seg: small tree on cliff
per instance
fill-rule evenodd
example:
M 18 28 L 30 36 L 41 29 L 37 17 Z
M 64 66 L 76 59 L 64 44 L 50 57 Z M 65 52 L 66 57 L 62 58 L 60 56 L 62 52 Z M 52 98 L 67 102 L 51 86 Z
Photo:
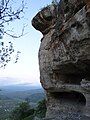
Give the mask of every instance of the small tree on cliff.
M 8 26 L 9 24 L 10 26 L 10 23 L 16 20 L 20 20 L 21 19 L 24 12 L 25 5 L 23 0 L 22 0 L 19 8 L 15 9 L 13 5 L 14 1 L 12 0 L 0 0 L 0 67 L 5 67 L 7 64 L 11 59 L 12 52 L 13 54 L 14 52 L 13 44 L 10 40 L 8 44 L 8 45 L 3 44 L 6 42 L 3 41 L 3 37 L 5 34 L 10 36 L 14 38 L 18 38 L 22 36 L 23 36 L 24 28 L 23 26 L 22 32 L 19 36 L 12 34 L 11 35 L 11 30 L 6 30 Z M 20 52 L 18 50 L 16 57 L 16 61 L 14 62 L 17 62 L 19 55 Z

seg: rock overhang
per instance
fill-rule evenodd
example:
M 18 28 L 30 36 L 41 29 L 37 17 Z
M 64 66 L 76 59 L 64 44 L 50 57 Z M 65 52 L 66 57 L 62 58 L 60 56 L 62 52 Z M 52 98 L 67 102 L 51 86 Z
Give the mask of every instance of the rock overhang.
M 54 13 L 56 13 L 56 9 L 57 5 L 49 5 L 46 7 L 42 8 L 42 10 L 38 12 L 34 18 L 32 20 L 32 24 L 35 29 L 40 31 L 40 33 L 41 31 L 43 35 L 44 33 L 44 35 L 48 33 L 49 32 L 51 28 L 49 28 L 53 25 L 51 24 L 54 24 L 55 20 L 54 19 L 56 18 L 56 14 Z
M 73 117 L 75 117 L 73 112 L 77 112 L 75 113 L 77 116 L 77 120 L 79 120 L 80 115 L 82 117 L 84 116 L 89 116 L 90 112 L 90 12 L 89 1 L 87 0 L 81 0 L 61 0 L 59 4 L 57 6 L 50 5 L 53 7 L 47 7 L 43 9 L 34 17 L 32 21 L 32 25 L 38 30 L 42 32 L 43 36 L 40 47 L 39 52 L 39 56 L 40 76 L 40 80 L 43 87 L 46 91 L 48 104 L 47 105 L 47 112 L 46 116 L 49 117 L 50 115 L 53 119 L 54 116 L 56 118 L 53 120 L 56 120 L 57 115 L 60 120 L 64 119 L 62 115 L 62 114 L 67 117 L 68 117 L 70 112 Z M 61 100 L 59 96 L 64 95 L 74 96 L 76 95 L 81 96 L 80 101 L 78 96 L 78 100 L 80 102 L 85 102 L 84 106 L 77 106 L 80 105 L 76 103 L 76 108 L 71 102 L 71 106 L 72 107 L 68 106 L 70 102 L 70 97 L 66 102 L 64 98 L 63 101 L 67 103 L 67 105 L 64 105 L 64 103 L 61 103 L 62 99 Z M 55 98 L 54 94 L 58 94 L 57 96 L 58 99 Z M 80 112 L 78 117 L 78 112 L 79 110 Z M 86 7 L 85 5 L 85 1 L 87 5 Z M 65 110 L 67 106 L 68 110 Z M 72 114 L 71 112 L 70 108 L 71 110 L 72 108 Z M 86 118 L 86 120 L 89 119 L 86 117 Z M 81 117 L 80 119 L 81 120 L 83 119 Z M 34 22 L 37 21 L 37 23 Z M 73 118 L 68 118 L 71 119 Z

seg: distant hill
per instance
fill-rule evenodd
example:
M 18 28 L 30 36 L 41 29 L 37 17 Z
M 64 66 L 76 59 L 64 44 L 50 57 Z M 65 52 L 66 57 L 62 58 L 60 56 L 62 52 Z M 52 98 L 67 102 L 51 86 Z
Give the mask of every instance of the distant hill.
M 16 84 L 14 85 L 10 85 L 4 86 L 0 86 L 0 90 L 2 91 L 9 92 L 20 91 L 24 91 L 34 89 L 42 89 L 41 85 L 40 84 L 36 85 L 32 84 Z
M 5 120 L 5 118 L 7 118 L 11 110 L 15 108 L 20 102 L 27 101 L 31 103 L 29 104 L 33 107 L 35 107 L 38 101 L 39 101 L 45 98 L 44 90 L 43 90 L 41 86 L 35 86 L 33 87 L 34 86 L 30 87 L 29 85 L 27 89 L 25 84 L 25 86 L 20 86 L 20 87 L 19 89 L 19 84 L 18 87 L 16 86 L 15 85 L 13 89 L 13 86 L 10 86 L 2 87 L 0 93 L 0 120 Z M 12 89 L 14 90 L 11 90 Z
M 45 94 L 43 92 L 37 93 L 39 92 L 35 93 L 31 95 L 30 95 L 25 99 L 29 99 L 27 100 L 33 103 L 36 103 L 45 98 Z
M 0 99 L 2 100 L 6 100 L 10 99 L 15 100 L 24 100 L 28 97 L 29 99 L 30 95 L 33 99 L 32 95 L 36 94 L 34 95 L 37 96 L 39 92 L 39 95 L 40 93 L 39 97 L 42 98 L 40 97 L 44 95 L 44 91 L 42 87 L 40 86 L 32 86 L 31 84 L 27 85 L 21 85 L 23 84 L 20 85 L 19 83 L 19 85 L 5 86 L 2 87 L 0 93 Z
M 19 101 L 27 100 L 27 99 L 31 102 L 35 103 L 44 98 L 45 96 L 43 88 L 40 86 L 32 86 L 31 84 L 27 85 L 21 85 L 23 84 L 19 85 L 21 84 L 17 85 L 9 86 L 4 86 L 1 88 L 0 95 L 0 100 L 17 100 L 15 101 L 21 100 Z
M 35 94 L 39 95 L 36 93 L 44 94 L 44 90 L 41 88 L 37 89 L 38 88 L 33 89 L 24 91 L 1 91 L 0 94 L 1 97 L 0 98 L 4 97 L 4 98 L 8 99 L 6 98 L 14 100 L 17 99 L 25 100 L 26 97 L 29 97 L 35 95 L 33 94 L 37 95 Z
M 0 95 L 0 100 L 9 100 L 10 98 L 4 95 Z

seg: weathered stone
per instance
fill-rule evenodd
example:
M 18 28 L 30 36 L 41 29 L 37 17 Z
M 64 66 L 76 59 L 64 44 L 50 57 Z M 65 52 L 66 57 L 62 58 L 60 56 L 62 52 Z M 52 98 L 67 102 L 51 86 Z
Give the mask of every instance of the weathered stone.
M 42 9 L 42 11 L 38 12 L 36 16 L 34 17 L 32 21 L 32 26 L 33 24 L 34 28 L 40 31 L 44 34 L 48 33 L 50 30 L 53 24 L 54 26 L 55 22 L 56 19 L 55 19 L 57 16 L 57 6 L 55 5 L 50 5 Z
M 67 20 L 68 20 L 81 9 L 82 9 L 82 8 L 85 4 L 84 0 L 60 0 L 60 3 L 58 9 L 59 7 L 59 13 L 58 13 L 60 17 L 62 14 L 62 18 L 65 23 Z
M 43 87 L 46 91 L 47 99 L 47 111 L 45 120 L 89 120 L 90 118 L 90 11 L 89 2 L 82 0 L 61 0 L 59 4 L 57 6 L 51 5 L 53 9 L 51 11 L 51 7 L 47 7 L 43 9 L 33 18 L 32 23 L 35 28 L 43 33 L 43 37 L 41 43 L 39 51 L 39 55 L 40 75 L 40 80 Z M 48 22 L 48 17 L 50 18 Z M 85 4 L 86 2 L 87 6 Z M 42 20 L 41 18 L 42 15 Z

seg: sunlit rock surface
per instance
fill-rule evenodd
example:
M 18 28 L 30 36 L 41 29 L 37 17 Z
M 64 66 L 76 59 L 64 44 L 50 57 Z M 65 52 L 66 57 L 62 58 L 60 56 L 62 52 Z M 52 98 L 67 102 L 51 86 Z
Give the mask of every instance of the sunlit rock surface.
M 43 36 L 42 40 L 41 38 L 41 43 L 39 51 L 39 56 L 40 76 L 40 80 L 42 85 L 46 92 L 47 98 L 47 111 L 45 120 L 89 120 L 90 118 L 90 5 L 90 1 L 88 0 L 62 0 L 57 4 L 52 4 L 44 8 L 34 17 L 32 21 L 32 25 L 38 30 L 42 32 Z

